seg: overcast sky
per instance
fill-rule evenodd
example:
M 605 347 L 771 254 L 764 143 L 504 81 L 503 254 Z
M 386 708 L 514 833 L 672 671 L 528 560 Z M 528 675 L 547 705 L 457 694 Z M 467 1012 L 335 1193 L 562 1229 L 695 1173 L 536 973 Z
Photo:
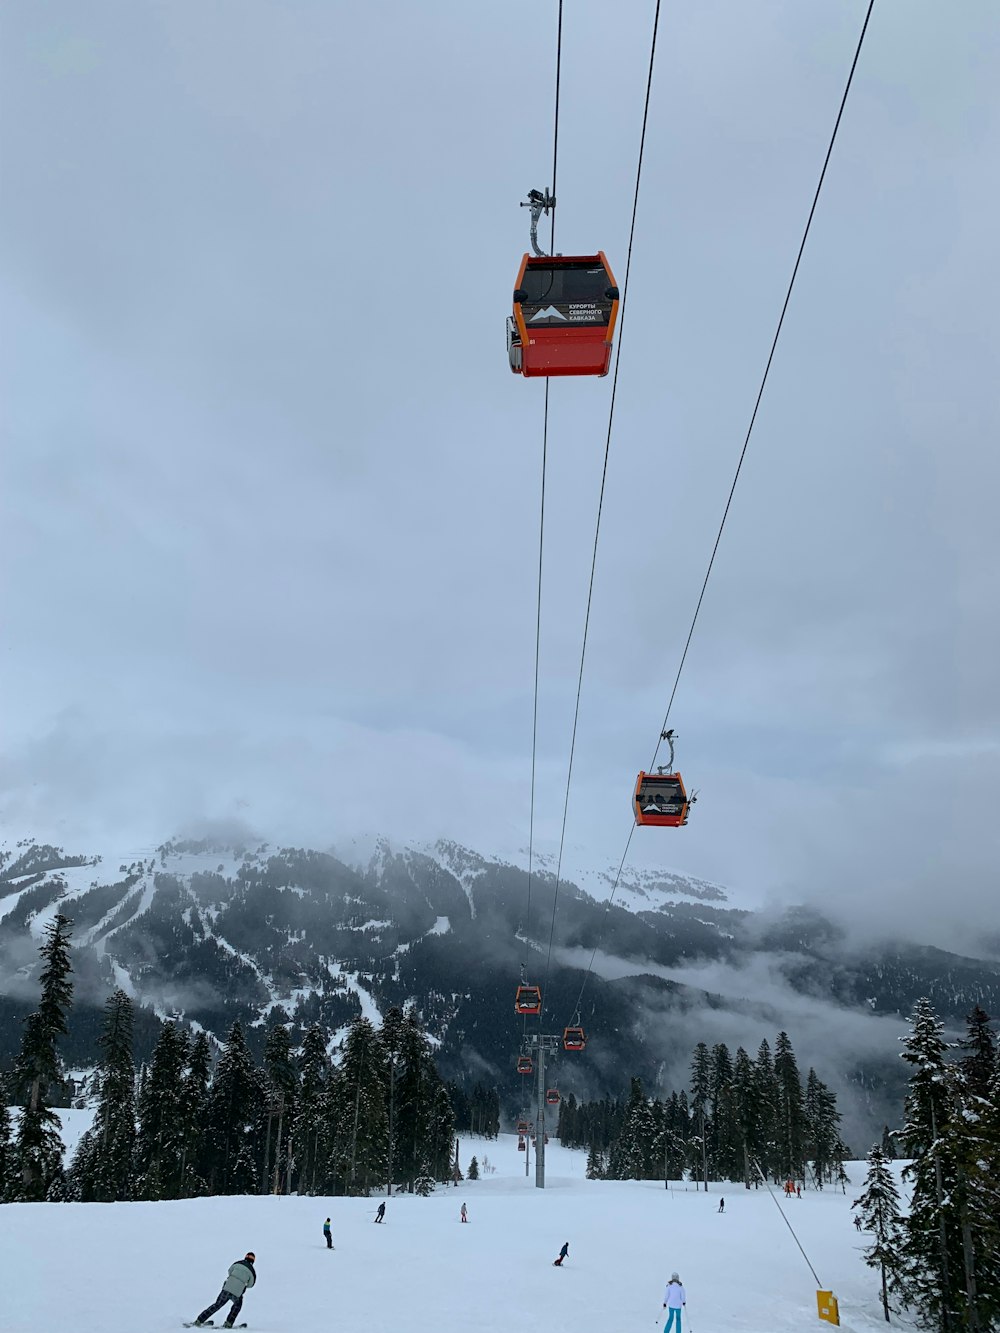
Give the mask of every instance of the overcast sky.
M 524 192 L 550 185 L 556 3 L 407 3 L 11 0 L 0 19 L 2 398 L 2 816 L 8 835 L 49 837 L 80 850 L 155 842 L 204 820 L 240 820 L 266 838 L 325 846 L 365 830 L 407 839 L 449 835 L 488 853 L 527 845 L 543 384 L 509 374 L 503 326 L 527 230 Z M 996 924 L 1000 767 L 1000 419 L 997 243 L 1000 11 L 991 0 L 878 0 L 760 415 L 674 709 L 680 770 L 702 796 L 685 831 L 637 831 L 633 859 L 723 881 L 739 899 L 818 900 L 868 924 L 967 947 Z M 634 775 L 650 758 L 860 29 L 862 0 L 663 3 L 567 834 L 575 858 L 616 865 L 628 834 Z M 568 0 L 564 25 L 557 249 L 604 250 L 622 283 L 654 3 Z M 552 382 L 542 624 L 537 829 L 541 846 L 557 844 L 611 379 Z

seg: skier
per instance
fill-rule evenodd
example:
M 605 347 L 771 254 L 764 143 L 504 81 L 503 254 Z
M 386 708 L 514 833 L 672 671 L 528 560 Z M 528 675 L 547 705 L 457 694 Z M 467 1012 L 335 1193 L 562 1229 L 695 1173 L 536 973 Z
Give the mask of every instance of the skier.
M 725 1202 L 724 1197 L 720 1197 L 719 1205 L 717 1211 L 720 1213 L 724 1213 L 725 1209 Z
M 468 1223 L 467 1208 L 465 1203 L 461 1204 L 460 1217 L 462 1223 Z
M 328 1249 L 332 1249 L 331 1219 L 327 1217 L 323 1225 L 323 1234 L 325 1238 Z
M 801 1186 L 796 1184 L 796 1194 L 799 1199 L 801 1198 Z
M 251 1251 L 246 1253 L 244 1258 L 233 1263 L 229 1268 L 227 1277 L 217 1300 L 199 1314 L 194 1322 L 194 1326 L 199 1327 L 210 1321 L 210 1316 L 231 1300 L 232 1306 L 223 1327 L 232 1328 L 242 1306 L 245 1290 L 255 1285 L 256 1277 L 254 1265 L 256 1255 Z
M 862 1229 L 862 1221 L 860 1215 L 855 1215 L 854 1220 L 854 1224 L 859 1233 Z
M 384 1201 L 379 1204 L 375 1218 L 375 1223 L 383 1223 L 386 1207 L 385 1202 Z
M 569 1246 L 567 1241 L 561 1247 L 558 1258 L 554 1261 L 554 1266 L 561 1266 L 568 1255 Z
M 673 1272 L 667 1285 L 664 1296 L 663 1306 L 668 1312 L 667 1320 L 664 1326 L 664 1333 L 669 1333 L 676 1319 L 676 1333 L 681 1333 L 681 1325 L 682 1309 L 686 1304 L 686 1293 L 677 1272 Z

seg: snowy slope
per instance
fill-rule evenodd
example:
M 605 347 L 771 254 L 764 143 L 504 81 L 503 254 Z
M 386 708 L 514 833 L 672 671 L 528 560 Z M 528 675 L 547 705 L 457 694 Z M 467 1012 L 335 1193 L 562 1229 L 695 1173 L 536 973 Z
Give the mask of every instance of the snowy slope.
M 726 1214 L 717 1214 L 719 1186 L 706 1196 L 690 1186 L 584 1180 L 584 1155 L 549 1145 L 549 1185 L 543 1193 L 527 1180 L 512 1136 L 495 1143 L 463 1138 L 460 1159 L 466 1167 L 472 1152 L 497 1162 L 497 1173 L 425 1198 L 392 1197 L 384 1226 L 371 1225 L 375 1200 L 233 1197 L 163 1203 L 10 1205 L 0 1208 L 0 1279 L 5 1329 L 69 1328 L 74 1333 L 169 1333 L 215 1298 L 229 1264 L 251 1247 L 257 1255 L 258 1285 L 248 1293 L 242 1316 L 263 1333 L 332 1326 L 356 1333 L 508 1333 L 512 1325 L 552 1333 L 653 1333 L 661 1324 L 662 1287 L 672 1268 L 678 1268 L 689 1292 L 685 1333 L 781 1333 L 816 1329 L 815 1283 L 769 1194 L 726 1185 Z M 884 1328 L 875 1299 L 877 1280 L 859 1259 L 862 1240 L 851 1225 L 849 1193 L 809 1193 L 788 1205 L 789 1217 L 820 1276 L 840 1297 L 843 1328 Z M 327 1253 L 320 1232 L 324 1216 L 331 1215 L 335 1250 Z M 559 1247 L 567 1239 L 571 1254 L 564 1270 L 551 1267 Z M 459 1224 L 462 1201 L 469 1205 L 469 1226 Z

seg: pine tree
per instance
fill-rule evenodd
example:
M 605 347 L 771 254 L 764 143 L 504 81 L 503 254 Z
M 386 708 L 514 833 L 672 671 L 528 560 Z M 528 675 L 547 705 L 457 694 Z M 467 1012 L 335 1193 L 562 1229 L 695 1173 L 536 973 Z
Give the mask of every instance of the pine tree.
M 912 1179 L 914 1186 L 904 1248 L 907 1265 L 905 1288 L 907 1301 L 919 1309 L 921 1318 L 930 1326 L 941 1324 L 960 1329 L 964 1293 L 961 1230 L 953 1204 L 956 1181 L 956 1164 L 945 1137 L 952 1108 L 945 1055 L 949 1047 L 943 1036 L 943 1028 L 926 997 L 916 1003 L 911 1020 L 913 1029 L 905 1041 L 902 1057 L 912 1068 L 905 1105 L 905 1122 L 901 1136 L 906 1153 L 914 1160 L 904 1170 L 904 1179 Z
M 592 1180 L 605 1178 L 605 1163 L 603 1153 L 595 1142 L 589 1146 L 586 1167 L 586 1178 Z
M 475 1154 L 470 1161 L 466 1178 L 470 1181 L 475 1181 L 480 1178 L 479 1163 Z
M 183 1162 L 185 1134 L 181 1111 L 181 1103 L 189 1045 L 188 1035 L 173 1023 L 166 1023 L 162 1028 L 145 1078 L 140 1080 L 138 1103 L 139 1127 L 136 1142 L 136 1197 L 148 1200 L 176 1199 L 183 1196 Z
M 871 1267 L 880 1269 L 881 1277 L 881 1298 L 886 1322 L 890 1322 L 890 1294 L 899 1289 L 904 1267 L 902 1248 L 903 1238 L 903 1227 L 900 1216 L 898 1191 L 880 1146 L 874 1145 L 867 1156 L 869 1167 L 863 1192 L 852 1205 L 858 1212 L 864 1230 L 873 1236 L 872 1244 L 864 1251 L 865 1262 Z
M 394 1104 L 394 1177 L 414 1189 L 417 1177 L 425 1169 L 433 1174 L 435 1162 L 440 1163 L 441 1143 L 441 1114 L 433 1115 L 435 1143 L 428 1141 L 432 1131 L 432 1108 L 436 1099 L 436 1090 L 441 1081 L 434 1066 L 427 1038 L 413 1015 L 406 1015 L 399 1028 L 397 1046 L 388 1048 L 398 1052 L 394 1062 L 393 1088 Z M 448 1137 L 448 1153 L 446 1161 L 450 1161 L 450 1140 L 453 1134 L 453 1124 Z
M 13 1146 L 11 1142 L 11 1127 L 5 1082 L 0 1074 L 0 1205 L 10 1197 L 14 1187 L 14 1163 Z
M 769 1044 L 765 1038 L 760 1044 L 754 1067 L 758 1113 L 758 1133 L 755 1158 L 765 1176 L 777 1181 L 780 1173 L 779 1154 L 779 1095 L 773 1060 Z
M 734 1074 L 732 1058 L 725 1043 L 717 1043 L 712 1050 L 712 1067 L 710 1087 L 711 1103 L 711 1131 L 709 1137 L 709 1157 L 713 1178 L 737 1181 L 742 1177 L 741 1139 L 736 1100 L 733 1086 Z
M 323 1030 L 317 1025 L 312 1025 L 306 1032 L 298 1061 L 299 1087 L 296 1156 L 299 1162 L 298 1179 L 299 1192 L 313 1194 L 317 1192 L 323 1122 L 322 1115 L 323 1094 L 330 1067 Z
M 67 1032 L 66 1021 L 73 993 L 69 938 L 72 922 L 59 912 L 47 927 L 40 953 L 44 964 L 40 975 L 41 995 L 38 1010 L 26 1019 L 20 1052 L 14 1067 L 13 1080 L 15 1095 L 23 1105 L 15 1146 L 16 1173 L 15 1196 L 26 1201 L 43 1201 L 56 1182 L 61 1182 L 63 1149 L 59 1131 L 62 1123 L 47 1102 L 51 1085 L 59 1081 L 61 1073 L 56 1041 Z
M 280 1193 L 283 1175 L 290 1189 L 291 1149 L 294 1134 L 297 1098 L 298 1072 L 292 1056 L 290 1036 L 286 1025 L 276 1024 L 268 1033 L 264 1050 L 266 1125 L 261 1175 L 263 1192 Z
M 179 1197 L 198 1197 L 207 1193 L 204 1163 L 211 1055 L 207 1035 L 200 1030 L 188 1048 L 188 1069 L 183 1078 L 177 1107 L 178 1139 L 180 1150 L 179 1175 Z
M 787 1033 L 779 1032 L 776 1042 L 774 1061 L 774 1073 L 777 1089 L 778 1115 L 778 1132 L 777 1139 L 779 1172 L 784 1176 L 792 1179 L 804 1176 L 806 1121 L 801 1081 L 795 1056 Z
M 620 1133 L 612 1146 L 607 1171 L 608 1178 L 642 1180 L 660 1174 L 651 1170 L 656 1134 L 656 1128 L 649 1103 L 643 1092 L 641 1080 L 632 1077 L 629 1097 Z
M 732 1090 L 735 1124 L 739 1145 L 739 1166 L 745 1187 L 749 1189 L 752 1176 L 752 1160 L 760 1154 L 759 1139 L 761 1108 L 754 1068 L 747 1051 L 741 1046 L 737 1051 L 734 1061 Z
M 690 1140 L 692 1152 L 692 1170 L 701 1177 L 707 1192 L 709 1175 L 708 1160 L 708 1142 L 709 1126 L 707 1122 L 707 1105 L 711 1088 L 711 1057 L 706 1043 L 701 1042 L 696 1045 L 692 1060 L 690 1105 L 694 1114 L 693 1135 Z
M 218 1063 L 209 1093 L 206 1140 L 209 1166 L 208 1182 L 211 1192 L 221 1194 L 244 1193 L 256 1188 L 259 1179 L 255 1164 L 256 1156 L 253 1150 L 254 1137 L 263 1119 L 265 1098 L 261 1080 L 246 1044 L 241 1025 L 235 1021 L 230 1028 L 226 1048 Z
M 958 1048 L 968 1053 L 961 1062 L 965 1084 L 972 1095 L 985 1099 L 988 1095 L 990 1084 L 997 1067 L 997 1052 L 996 1041 L 990 1026 L 992 1019 L 977 1003 L 967 1017 L 967 1035 L 958 1042 Z
M 948 1200 L 948 1213 L 956 1219 L 961 1241 L 961 1273 L 958 1282 L 964 1295 L 963 1326 L 975 1333 L 1000 1326 L 1000 1185 L 996 1171 L 1000 1163 L 1000 1129 L 996 1107 L 991 1104 L 989 1083 L 982 1098 L 971 1091 L 967 1082 L 968 1067 L 948 1067 L 952 1108 L 942 1136 L 942 1158 L 953 1166 L 954 1187 Z
M 818 1077 L 814 1069 L 810 1068 L 807 1077 L 804 1107 L 805 1111 L 807 1156 L 812 1162 L 814 1175 L 817 1188 L 822 1189 L 824 1182 L 832 1180 L 842 1162 L 842 1146 L 839 1132 L 840 1114 L 837 1109 L 835 1095 Z
M 99 1074 L 99 1099 L 93 1127 L 82 1137 L 72 1168 L 76 1197 L 83 1201 L 114 1202 L 129 1200 L 133 1195 L 136 1131 L 135 1070 L 132 1052 L 133 1026 L 133 1007 L 129 996 L 119 987 L 110 997 L 105 1007 L 104 1029 L 98 1043 L 103 1052 Z

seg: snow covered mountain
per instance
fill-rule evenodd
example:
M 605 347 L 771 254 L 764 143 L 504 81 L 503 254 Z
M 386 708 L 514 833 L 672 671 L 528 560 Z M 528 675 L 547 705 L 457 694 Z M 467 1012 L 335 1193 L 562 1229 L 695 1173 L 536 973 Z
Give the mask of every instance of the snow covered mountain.
M 804 1066 L 813 1063 L 822 1077 L 856 1091 L 860 1121 L 881 1117 L 897 1104 L 896 1039 L 914 999 L 926 993 L 944 1017 L 957 1023 L 977 1001 L 993 1013 L 1000 1009 L 1000 967 L 918 946 L 857 948 L 815 911 L 796 910 L 771 920 L 731 905 L 722 886 L 675 875 L 633 871 L 607 904 L 613 876 L 597 872 L 560 884 L 554 913 L 555 876 L 546 861 L 535 867 L 529 901 L 525 866 L 487 858 L 451 842 L 395 850 L 381 840 L 328 852 L 178 841 L 116 857 L 72 854 L 27 842 L 0 851 L 0 1068 L 10 1066 L 19 1038 L 19 1022 L 37 999 L 37 946 L 45 925 L 59 909 L 74 920 L 76 1002 L 66 1058 L 77 1067 L 92 1063 L 100 1007 L 113 985 L 122 985 L 142 1006 L 137 1032 L 138 1055 L 146 1055 L 162 1018 L 179 1016 L 222 1038 L 234 1018 L 246 1024 L 251 1043 L 262 1045 L 267 1023 L 286 1019 L 298 1028 L 319 1020 L 336 1037 L 358 1013 L 376 1019 L 389 1005 L 415 1002 L 436 1045 L 444 1076 L 477 1079 L 519 1093 L 511 1066 L 522 1032 L 512 1004 L 521 966 L 544 991 L 543 1030 L 558 1031 L 578 1018 L 590 1036 L 586 1055 L 564 1058 L 560 1085 L 586 1096 L 620 1092 L 630 1074 L 641 1074 L 651 1091 L 685 1084 L 691 1049 L 700 1040 L 755 1047 L 788 1029 Z

